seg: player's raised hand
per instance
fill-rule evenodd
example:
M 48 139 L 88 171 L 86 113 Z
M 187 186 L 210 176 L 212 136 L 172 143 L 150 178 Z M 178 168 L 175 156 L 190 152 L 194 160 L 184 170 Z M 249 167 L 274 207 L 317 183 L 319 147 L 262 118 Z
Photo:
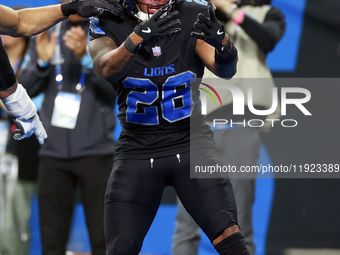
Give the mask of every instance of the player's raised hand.
M 179 16 L 179 12 L 177 10 L 173 10 L 169 11 L 169 6 L 166 5 L 160 9 L 149 19 L 144 21 L 135 27 L 134 32 L 139 36 L 143 38 L 143 41 L 140 48 L 144 47 L 150 44 L 159 40 L 170 36 L 181 31 L 180 26 L 181 22 L 177 17 Z
M 225 38 L 226 34 L 223 26 L 217 19 L 214 12 L 214 8 L 212 4 L 208 2 L 208 9 L 209 17 L 207 17 L 201 13 L 199 14 L 198 14 L 196 22 L 194 24 L 194 28 L 195 28 L 200 31 L 198 32 L 193 32 L 192 31 L 191 36 L 205 41 L 220 51 L 223 51 L 224 46 L 222 44 L 222 40 Z
M 114 0 L 73 0 L 62 4 L 61 7 L 62 12 L 65 17 L 68 17 L 69 15 L 76 14 L 84 18 L 88 18 L 94 16 L 101 17 L 99 18 L 104 18 L 108 17 L 112 15 L 120 18 L 123 14 L 123 8 L 119 2 Z

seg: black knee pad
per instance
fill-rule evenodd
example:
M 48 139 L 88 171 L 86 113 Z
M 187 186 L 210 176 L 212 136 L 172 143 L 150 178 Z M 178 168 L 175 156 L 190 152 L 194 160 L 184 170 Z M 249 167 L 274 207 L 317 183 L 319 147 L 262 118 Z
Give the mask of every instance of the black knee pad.
M 226 229 L 231 226 L 236 225 L 237 225 L 237 220 L 235 217 L 234 218 L 230 212 L 223 210 L 219 210 L 221 211 L 218 211 L 211 217 L 209 222 L 210 230 L 211 233 L 214 233 L 214 237 L 213 235 L 212 239 L 213 240 L 217 237 Z
M 107 255 L 138 255 L 142 245 L 137 242 L 138 241 L 128 237 L 121 237 L 117 238 L 112 242 L 107 245 L 107 251 L 108 249 Z
M 250 255 L 250 254 L 245 244 L 244 239 L 241 233 L 237 232 L 239 233 L 235 233 L 224 239 L 219 243 L 215 245 L 215 248 L 220 255 Z

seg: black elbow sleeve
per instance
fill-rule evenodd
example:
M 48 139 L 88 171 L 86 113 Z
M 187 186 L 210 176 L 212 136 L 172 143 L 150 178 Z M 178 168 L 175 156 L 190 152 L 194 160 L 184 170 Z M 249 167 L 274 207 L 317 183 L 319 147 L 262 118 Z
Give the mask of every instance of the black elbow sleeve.
M 10 63 L 6 52 L 2 43 L 1 38 L 0 39 L 0 90 L 5 90 L 10 87 L 14 85 L 16 82 L 16 77 L 14 73 L 14 71 Z

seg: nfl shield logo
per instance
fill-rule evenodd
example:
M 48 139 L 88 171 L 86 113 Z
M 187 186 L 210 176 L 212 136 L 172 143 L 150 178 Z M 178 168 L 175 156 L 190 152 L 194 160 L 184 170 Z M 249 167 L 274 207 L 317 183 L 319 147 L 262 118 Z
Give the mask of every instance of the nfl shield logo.
M 156 46 L 152 48 L 153 54 L 154 56 L 159 57 L 162 53 L 161 54 L 161 50 L 160 46 Z

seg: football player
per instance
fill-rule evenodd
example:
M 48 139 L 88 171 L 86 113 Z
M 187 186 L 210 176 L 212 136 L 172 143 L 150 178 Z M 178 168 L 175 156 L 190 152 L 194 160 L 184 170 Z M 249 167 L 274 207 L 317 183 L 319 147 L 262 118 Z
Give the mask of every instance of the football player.
M 66 3 L 36 8 L 27 8 L 16 11 L 6 6 L 0 5 L 0 34 L 5 34 L 13 36 L 30 36 L 39 33 L 55 24 L 73 14 L 77 14 L 85 18 L 93 16 L 106 17 L 111 15 L 116 16 L 121 15 L 121 6 L 117 4 L 109 4 L 100 0 L 85 1 L 87 0 L 75 0 Z M 40 121 L 36 111 L 36 108 L 24 89 L 21 84 L 17 84 L 16 78 L 7 56 L 0 37 L 0 98 L 8 110 L 14 118 L 19 129 L 15 133 L 14 138 L 20 140 L 30 136 L 35 133 L 41 145 L 47 137 L 46 132 Z
M 113 170 L 108 183 L 105 198 L 105 231 L 108 255 L 137 255 L 141 249 L 143 240 L 157 212 L 162 196 L 163 188 L 169 185 L 173 186 L 186 209 L 210 239 L 219 254 L 228 255 L 240 255 L 249 254 L 237 223 L 235 199 L 229 179 L 216 178 L 212 179 L 190 178 L 190 170 L 196 165 L 221 165 L 211 131 L 200 112 L 199 88 L 191 80 L 203 77 L 204 66 L 220 77 L 230 78 L 236 73 L 237 51 L 214 14 L 214 7 L 203 0 L 193 0 L 170 2 L 166 0 L 120 0 L 126 11 L 120 20 L 93 19 L 90 30 L 92 37 L 90 44 L 90 52 L 93 58 L 95 72 L 110 82 L 117 92 L 120 112 L 118 116 L 123 127 L 116 152 Z

